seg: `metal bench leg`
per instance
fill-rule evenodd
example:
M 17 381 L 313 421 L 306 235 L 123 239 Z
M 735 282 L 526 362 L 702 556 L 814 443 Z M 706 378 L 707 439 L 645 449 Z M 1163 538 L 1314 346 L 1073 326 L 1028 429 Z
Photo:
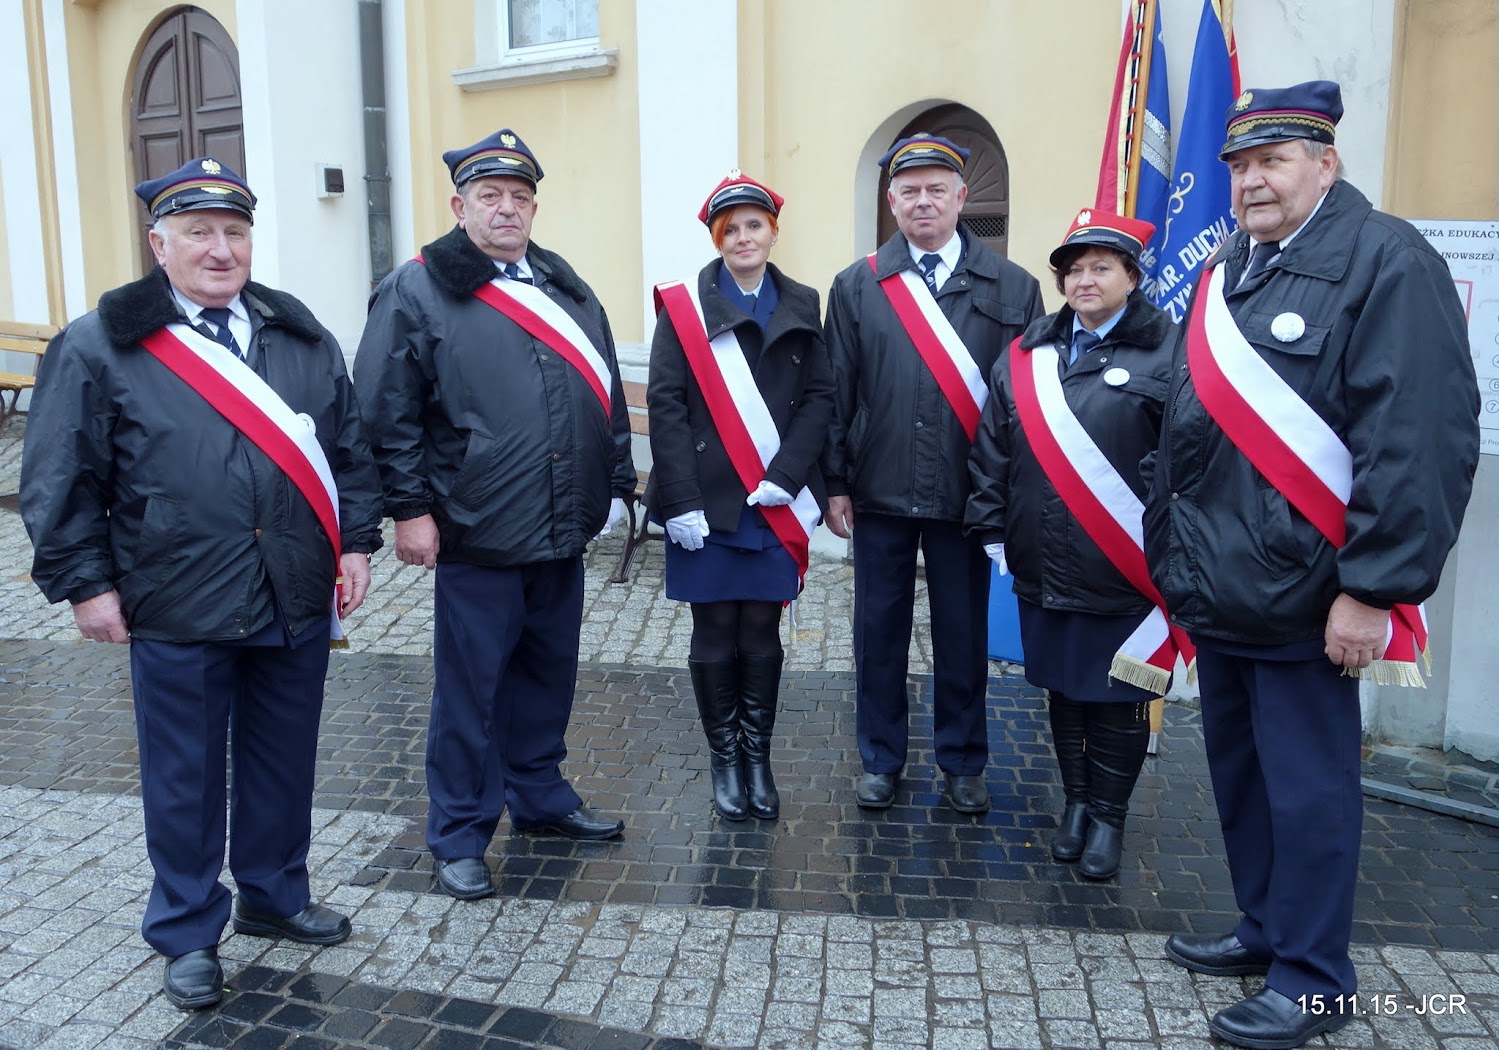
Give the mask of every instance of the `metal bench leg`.
M 625 545 L 615 571 L 609 578 L 609 583 L 624 583 L 628 582 L 631 565 L 635 554 L 639 547 L 645 540 L 649 522 L 641 506 L 641 512 L 637 514 L 637 501 L 632 499 L 626 504 L 629 524 L 629 531 L 627 535 Z

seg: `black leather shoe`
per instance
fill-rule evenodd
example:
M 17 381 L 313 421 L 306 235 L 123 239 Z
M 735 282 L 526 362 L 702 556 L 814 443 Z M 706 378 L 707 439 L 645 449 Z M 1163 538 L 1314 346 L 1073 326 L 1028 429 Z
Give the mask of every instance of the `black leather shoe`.
M 1270 961 L 1253 955 L 1239 940 L 1234 933 L 1223 935 L 1172 935 L 1165 943 L 1165 955 L 1172 961 L 1192 971 L 1214 976 L 1238 976 L 1261 975 L 1268 973 Z
M 1232 1044 L 1257 1050 L 1292 1050 L 1319 1036 L 1337 1031 L 1347 1024 L 1351 1017 L 1350 1013 L 1332 1012 L 1321 1013 L 1303 1009 L 1299 1003 L 1272 989 L 1266 987 L 1254 995 L 1220 1011 L 1209 1021 L 1212 1034 Z M 1335 997 L 1325 997 L 1325 1001 L 1335 1002 Z
M 1069 863 L 1078 861 L 1083 852 L 1089 821 L 1086 802 L 1068 803 L 1064 809 L 1057 834 L 1053 838 L 1051 846 L 1051 854 L 1055 860 Z
M 1093 821 L 1089 826 L 1083 850 L 1079 860 L 1078 873 L 1090 879 L 1101 880 L 1110 879 L 1116 874 L 1120 866 L 1122 851 L 1122 830 L 1100 821 Z
M 434 872 L 440 888 L 449 895 L 460 900 L 475 900 L 491 896 L 495 892 L 490 873 L 482 858 L 434 859 Z
M 224 988 L 224 978 L 215 947 L 209 947 L 166 959 L 163 988 L 168 999 L 181 1010 L 194 1010 L 215 1005 L 221 1001 Z
M 892 773 L 873 773 L 865 772 L 859 780 L 855 791 L 858 807 L 870 809 L 885 809 L 891 807 L 900 775 Z
M 612 839 L 621 836 L 625 826 L 622 821 L 603 819 L 594 814 L 585 803 L 572 813 L 551 822 L 530 826 L 522 830 L 529 832 L 550 832 L 580 841 L 598 841 Z
M 948 774 L 942 797 L 944 803 L 957 812 L 964 814 L 983 814 L 991 808 L 990 795 L 982 775 L 954 775 Z
M 306 944 L 331 945 L 340 943 L 350 936 L 351 926 L 348 918 L 321 905 L 311 904 L 293 916 L 281 917 L 254 912 L 244 907 L 241 901 L 236 898 L 232 923 L 236 933 L 262 937 L 283 938 Z

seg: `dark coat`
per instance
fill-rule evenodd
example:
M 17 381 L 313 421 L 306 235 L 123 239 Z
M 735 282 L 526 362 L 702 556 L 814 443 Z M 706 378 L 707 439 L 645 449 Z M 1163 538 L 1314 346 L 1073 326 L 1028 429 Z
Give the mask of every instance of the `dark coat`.
M 1122 576 L 1070 512 L 1042 470 L 1016 412 L 1008 349 L 990 373 L 990 392 L 968 465 L 974 488 L 965 513 L 965 532 L 983 543 L 1003 542 L 1016 594 L 1047 609 L 1103 614 L 1147 613 L 1152 604 Z M 1069 307 L 1034 322 L 1020 340 L 1025 350 L 1052 343 L 1059 347 L 1063 394 L 1072 413 L 1134 494 L 1144 500 L 1147 488 L 1139 472 L 1140 460 L 1157 447 L 1164 402 L 1171 376 L 1171 339 L 1175 331 L 1169 317 L 1137 289 L 1129 298 L 1125 312 L 1101 344 L 1070 366 L 1066 365 L 1075 313 Z M 1124 368 L 1130 376 L 1121 386 L 1109 385 L 1102 377 L 1114 368 Z
M 400 521 L 432 513 L 440 530 L 439 561 L 494 566 L 520 565 L 578 556 L 606 521 L 611 497 L 631 494 L 637 484 L 630 452 L 629 423 L 608 320 L 596 296 L 561 257 L 532 244 L 526 252 L 538 286 L 575 320 L 610 367 L 612 409 L 607 417 L 589 384 L 573 365 L 472 293 L 497 276 L 495 264 L 457 227 L 422 250 L 424 262 L 412 260 L 395 269 L 375 290 L 353 371 L 385 492 L 385 513 Z
M 747 314 L 729 302 L 717 285 L 718 259 L 698 274 L 698 289 L 709 340 L 732 328 L 751 362 L 755 383 L 783 440 L 764 477 L 793 495 L 807 485 L 822 507 L 827 498 L 817 463 L 833 410 L 832 377 L 822 336 L 818 292 L 788 278 L 771 264 L 766 278 L 774 281 L 781 297 L 765 333 Z M 658 317 L 653 339 L 647 397 L 653 462 L 648 505 L 662 521 L 694 509 L 704 510 L 711 530 L 728 533 L 738 526 L 748 492 L 732 465 L 684 353 L 677 333 L 664 310 Z
M 1444 260 L 1407 222 L 1378 212 L 1352 184 L 1336 182 L 1309 223 L 1267 271 L 1226 294 L 1227 307 L 1252 347 L 1327 424 L 1353 455 L 1353 477 L 1345 544 L 1337 550 L 1240 454 L 1204 410 L 1187 367 L 1184 321 L 1175 349 L 1177 365 L 1144 522 L 1151 572 L 1174 621 L 1195 634 L 1236 642 L 1281 644 L 1322 638 L 1328 611 L 1340 591 L 1375 607 L 1423 600 L 1433 593 L 1463 518 L 1479 453 L 1478 399 L 1464 313 Z M 1249 239 L 1241 230 L 1207 264 L 1227 265 L 1230 288 L 1247 263 Z M 1304 319 L 1304 335 L 1287 343 L 1271 335 L 1272 320 L 1286 312 Z
M 875 254 L 876 270 L 862 257 L 835 277 L 830 295 L 825 331 L 837 387 L 837 407 L 823 460 L 829 495 L 850 495 L 855 511 L 961 522 L 970 487 L 966 464 L 971 445 L 968 436 L 900 322 L 878 281 L 901 270 L 917 270 L 904 236 L 897 232 Z M 1018 266 L 998 256 L 965 233 L 966 255 L 937 294 L 939 305 L 985 376 L 1009 344 L 1044 312 L 1038 281 Z
M 21 486 L 22 512 L 35 549 L 32 576 L 48 600 L 79 602 L 117 589 L 126 622 L 134 638 L 177 642 L 234 641 L 268 625 L 279 602 L 289 629 L 297 634 L 330 612 L 335 572 L 326 535 L 309 505 L 277 465 L 139 343 L 166 324 L 185 321 L 159 267 L 138 281 L 103 294 L 98 309 L 82 316 L 55 337 L 42 360 L 27 427 Z M 254 329 L 252 359 L 257 372 L 295 412 L 310 415 L 338 488 L 343 553 L 379 550 L 379 484 L 338 343 L 297 299 L 251 282 L 241 292 Z

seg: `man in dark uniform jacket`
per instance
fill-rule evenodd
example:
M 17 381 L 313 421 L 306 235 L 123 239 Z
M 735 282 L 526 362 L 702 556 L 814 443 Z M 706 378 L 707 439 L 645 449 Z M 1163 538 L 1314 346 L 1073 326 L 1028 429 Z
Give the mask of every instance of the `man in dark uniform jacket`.
M 1294 1047 L 1347 1023 L 1357 983 L 1349 952 L 1361 829 L 1359 673 L 1417 675 L 1414 649 L 1393 663 L 1401 606 L 1418 604 L 1434 593 L 1467 505 L 1478 454 L 1477 393 L 1464 313 L 1444 261 L 1408 223 L 1379 212 L 1341 176 L 1333 130 L 1343 111 L 1338 84 L 1319 80 L 1280 90 L 1246 90 L 1229 110 L 1225 159 L 1240 229 L 1207 264 L 1183 327 L 1144 530 L 1151 572 L 1174 621 L 1189 631 L 1198 648 L 1205 743 L 1241 920 L 1226 935 L 1174 935 L 1166 944 L 1167 957 L 1190 970 L 1215 975 L 1267 974 L 1264 989 L 1215 1015 L 1210 1030 L 1230 1043 L 1261 1048 Z
M 359 607 L 369 583 L 368 553 L 380 548 L 378 481 L 338 344 L 299 300 L 249 281 L 253 195 L 240 177 L 212 158 L 201 158 L 135 189 L 157 220 L 148 237 L 158 265 L 141 280 L 101 295 L 99 307 L 65 327 L 43 357 L 26 435 L 21 484 L 22 511 L 35 548 L 33 578 L 50 602 L 69 600 L 79 629 L 90 640 L 130 644 L 147 848 L 156 875 L 141 933 L 167 959 L 164 986 L 169 999 L 186 1010 L 218 1003 L 224 983 L 216 946 L 231 913 L 230 893 L 218 880 L 224 862 L 226 747 L 232 752 L 228 861 L 239 891 L 232 907 L 236 932 L 316 944 L 336 944 L 350 935 L 349 919 L 311 902 L 307 868 L 314 769 L 337 572 L 342 575 L 340 617 Z M 222 414 L 239 395 L 283 422 L 271 438 L 293 434 L 311 447 L 300 467 L 323 460 L 337 491 L 303 489 L 293 481 L 298 461 L 264 442 L 268 432 Z M 167 361 L 215 362 L 221 390 L 176 370 Z
M 855 791 L 859 805 L 875 809 L 891 806 L 907 755 L 908 719 L 907 672 L 918 549 L 923 555 L 929 596 L 934 673 L 934 734 L 937 765 L 947 774 L 943 800 L 961 813 L 983 813 L 990 805 L 983 774 L 988 754 L 986 716 L 988 562 L 980 544 L 963 536 L 962 521 L 971 486 L 966 466 L 988 373 L 1004 349 L 1044 312 L 1037 280 L 959 229 L 959 215 L 968 192 L 962 174 L 969 152 L 940 137 L 921 133 L 898 141 L 879 162 L 891 177 L 887 200 L 900 230 L 867 259 L 860 259 L 837 276 L 830 292 L 825 331 L 837 385 L 838 408 L 825 453 L 829 529 L 847 539 L 859 525 L 853 548 L 855 576 L 854 636 L 858 743 L 864 772 Z M 909 317 L 922 311 L 910 290 L 934 300 L 943 321 L 914 335 L 893 304 L 902 301 Z M 926 354 L 931 353 L 943 375 L 971 375 L 977 387 L 940 385 Z
M 616 522 L 637 482 L 630 453 L 630 430 L 609 324 L 597 297 L 564 260 L 529 240 L 542 168 L 520 138 L 506 128 L 468 148 L 443 154 L 454 183 L 455 228 L 389 275 L 374 292 L 354 371 L 384 487 L 386 513 L 395 519 L 397 557 L 436 570 L 434 649 L 435 679 L 427 748 L 428 840 L 439 885 L 459 899 L 478 899 L 494 892 L 484 855 L 507 805 L 514 828 L 551 831 L 582 840 L 619 836 L 624 825 L 592 814 L 560 770 L 576 681 L 583 594 L 583 553 L 589 540 Z M 527 316 L 547 320 L 546 331 L 527 327 Z

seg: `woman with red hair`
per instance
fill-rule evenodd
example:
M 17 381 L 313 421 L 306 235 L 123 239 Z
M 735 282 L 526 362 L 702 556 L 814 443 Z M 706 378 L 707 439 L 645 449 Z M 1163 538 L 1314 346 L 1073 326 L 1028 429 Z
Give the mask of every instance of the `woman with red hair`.
M 818 293 L 769 264 L 783 198 L 736 170 L 718 185 L 698 213 L 719 253 L 690 283 L 670 282 L 657 287 L 658 319 L 653 340 L 647 400 L 653 465 L 646 504 L 666 528 L 666 596 L 690 603 L 694 622 L 688 664 L 710 755 L 714 807 L 727 820 L 778 817 L 780 800 L 768 762 L 783 656 L 779 627 L 782 606 L 797 597 L 805 567 L 806 541 L 827 503 L 817 463 L 834 407 L 832 374 L 823 340 Z

